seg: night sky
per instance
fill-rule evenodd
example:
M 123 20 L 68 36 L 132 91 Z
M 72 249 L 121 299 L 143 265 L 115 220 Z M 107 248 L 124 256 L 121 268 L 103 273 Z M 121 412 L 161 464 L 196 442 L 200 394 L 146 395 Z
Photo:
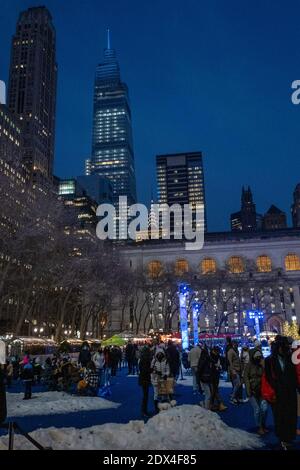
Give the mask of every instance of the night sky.
M 272 203 L 287 212 L 290 225 L 290 207 L 294 187 L 300 180 L 300 107 L 291 103 L 291 82 L 300 78 L 300 0 L 208 0 L 105 0 L 0 0 L 0 78 L 7 81 L 9 64 L 11 37 L 20 11 L 31 6 L 46 5 L 52 14 L 57 33 L 58 91 L 57 102 L 55 171 L 58 176 L 75 176 L 84 172 L 84 160 L 91 152 L 94 67 L 102 60 L 107 28 L 111 28 L 111 43 L 117 52 L 122 78 L 129 87 L 132 111 L 137 184 L 139 201 L 149 203 L 152 185 L 155 194 L 155 154 L 201 150 L 204 156 L 205 181 L 209 231 L 228 230 L 230 213 L 239 209 L 242 184 L 251 185 L 258 211 L 264 213 Z

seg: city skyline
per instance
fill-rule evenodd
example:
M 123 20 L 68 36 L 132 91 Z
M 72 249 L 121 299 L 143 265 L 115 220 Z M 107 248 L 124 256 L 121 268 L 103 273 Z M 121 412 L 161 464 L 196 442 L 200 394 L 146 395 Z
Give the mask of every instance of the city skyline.
M 297 172 L 297 126 L 299 109 L 290 102 L 291 82 L 297 78 L 296 29 L 284 27 L 284 37 L 279 41 L 276 28 L 288 14 L 290 23 L 295 21 L 297 6 L 288 13 L 275 3 L 266 24 L 267 6 L 247 5 L 249 27 L 245 22 L 246 16 L 235 1 L 225 12 L 221 7 L 218 12 L 214 1 L 210 7 L 191 1 L 186 5 L 186 14 L 181 26 L 179 4 L 171 11 L 169 1 L 164 5 L 140 6 L 133 0 L 133 15 L 127 35 L 121 21 L 116 19 L 116 11 L 122 17 L 122 5 L 117 0 L 102 9 L 101 20 L 92 21 L 92 28 L 84 28 L 84 20 L 92 20 L 88 12 L 81 10 L 77 1 L 73 1 L 69 25 L 65 21 L 68 6 L 57 6 L 55 1 L 46 1 L 45 6 L 50 9 L 57 32 L 58 64 L 58 91 L 57 130 L 55 165 L 56 174 L 67 177 L 83 173 L 84 159 L 89 156 L 92 118 L 92 101 L 86 97 L 92 95 L 94 69 L 105 42 L 105 33 L 107 26 L 113 31 L 114 45 L 118 52 L 124 79 L 130 87 L 133 113 L 135 150 L 139 201 L 149 203 L 151 190 L 155 183 L 155 154 L 203 149 L 209 231 L 229 230 L 229 215 L 237 205 L 242 184 L 251 184 L 258 211 L 263 212 L 273 203 L 288 213 L 288 225 L 291 225 L 290 209 L 293 191 L 299 179 Z M 11 2 L 3 1 L 1 27 L 4 54 L 0 63 L 1 76 L 7 83 L 10 42 L 19 12 L 38 2 L 24 0 Z M 79 67 L 73 57 L 81 52 L 85 67 Z M 162 19 L 151 26 L 151 19 L 158 9 Z M 82 45 L 78 50 L 79 38 L 89 52 L 82 55 Z M 80 37 L 68 33 L 75 25 Z M 200 30 L 192 28 L 200 17 Z M 227 198 L 220 205 L 220 196 L 224 192 Z M 141 13 L 148 14 L 146 26 Z M 89 1 L 93 8 L 97 10 L 96 2 Z M 76 78 L 71 68 L 76 65 Z M 238 37 L 241 41 L 239 45 L 234 42 Z M 280 58 L 280 71 L 276 65 Z M 265 190 L 267 180 L 269 192 Z M 80 12 L 82 21 L 77 20 Z

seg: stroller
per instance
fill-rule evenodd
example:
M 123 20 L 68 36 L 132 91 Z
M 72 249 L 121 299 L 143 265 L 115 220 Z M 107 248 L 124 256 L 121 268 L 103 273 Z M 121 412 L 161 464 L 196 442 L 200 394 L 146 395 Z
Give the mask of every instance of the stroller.
M 159 410 L 166 410 L 176 405 L 176 401 L 173 398 L 175 381 L 173 377 L 169 377 L 165 379 L 161 378 L 158 381 L 158 398 L 157 396 L 158 402 L 158 406 Z

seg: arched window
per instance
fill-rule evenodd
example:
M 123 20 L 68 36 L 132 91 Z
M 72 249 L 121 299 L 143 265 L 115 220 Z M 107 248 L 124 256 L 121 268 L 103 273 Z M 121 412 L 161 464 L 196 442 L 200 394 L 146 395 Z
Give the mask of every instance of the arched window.
M 262 255 L 257 258 L 256 263 L 258 272 L 263 272 L 263 273 L 272 271 L 272 262 L 270 257 L 265 255 Z
M 159 277 L 162 273 L 163 268 L 162 267 L 162 263 L 159 261 L 155 260 L 148 263 L 148 271 L 149 277 L 154 278 L 155 278 Z
M 189 267 L 188 262 L 184 259 L 180 259 L 176 261 L 175 266 L 175 271 L 176 275 L 182 275 L 188 272 L 189 271 Z
M 229 258 L 228 264 L 230 273 L 234 273 L 236 274 L 244 272 L 244 263 L 241 257 L 237 256 L 233 256 Z
M 299 271 L 300 269 L 300 259 L 298 255 L 294 253 L 289 253 L 285 258 L 285 267 L 286 271 Z
M 201 261 L 201 270 L 202 274 L 207 274 L 216 273 L 217 268 L 215 259 L 210 258 L 206 258 Z

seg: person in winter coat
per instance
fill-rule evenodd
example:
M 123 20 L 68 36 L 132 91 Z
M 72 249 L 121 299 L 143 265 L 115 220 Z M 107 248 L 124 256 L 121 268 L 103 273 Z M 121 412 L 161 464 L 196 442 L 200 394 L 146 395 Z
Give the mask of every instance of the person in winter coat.
M 235 405 L 239 404 L 240 400 L 241 384 L 241 366 L 238 352 L 234 346 L 236 346 L 231 342 L 227 342 L 227 356 L 228 370 L 233 386 L 233 390 L 232 394 L 231 403 Z
M 297 400 L 297 411 L 298 419 L 300 416 L 300 340 L 294 340 L 292 344 L 292 361 L 295 366 L 296 370 L 297 382 L 298 387 Z M 300 429 L 297 429 L 297 435 L 300 435 Z
M 24 396 L 23 398 L 24 400 L 31 399 L 32 395 L 32 385 L 34 377 L 34 372 L 33 367 L 31 363 L 26 361 L 26 363 L 23 367 L 21 375 L 21 379 L 23 380 L 25 388 L 24 392 Z
M 250 359 L 244 370 L 244 380 L 246 388 L 247 395 L 251 404 L 253 408 L 254 416 L 258 434 L 262 436 L 267 432 L 266 425 L 266 418 L 267 414 L 268 404 L 262 397 L 261 392 L 261 385 L 264 368 L 264 363 L 263 356 L 261 351 L 257 350 L 254 354 L 250 356 Z
M 220 396 L 219 390 L 219 386 L 220 374 L 222 370 L 220 351 L 218 347 L 216 346 L 212 348 L 210 356 L 211 366 L 211 409 L 214 411 L 224 411 L 228 408 L 224 404 Z
M 134 362 L 135 358 L 135 348 L 131 341 L 128 341 L 128 343 L 126 346 L 125 350 L 125 354 L 126 360 L 128 364 L 128 375 L 131 375 L 133 371 Z
M 91 361 L 91 355 L 90 348 L 88 344 L 89 343 L 83 343 L 82 348 L 81 348 L 78 360 L 78 362 L 81 366 L 82 368 L 86 368 L 87 364 Z
M 0 424 L 5 421 L 5 420 L 7 416 L 6 395 L 5 382 L 5 377 L 4 366 L 0 364 Z
M 170 371 L 175 380 L 178 378 L 180 366 L 180 356 L 179 352 L 177 348 L 172 342 L 173 341 L 168 341 L 168 346 L 166 350 L 167 359 L 170 367 Z
M 292 441 L 296 438 L 297 418 L 297 380 L 296 369 L 291 358 L 291 353 L 288 340 L 286 337 L 278 335 L 272 345 L 272 353 L 265 361 L 265 369 L 266 379 L 275 392 L 275 400 L 272 404 L 272 409 L 275 427 L 275 435 L 279 438 L 281 449 L 286 450 L 292 448 Z
M 142 388 L 143 397 L 142 400 L 142 405 L 141 409 L 143 417 L 149 417 L 150 415 L 148 411 L 148 406 L 149 388 L 151 384 L 151 363 L 152 357 L 150 349 L 148 346 L 144 346 L 141 351 L 139 363 L 139 384 Z
M 154 392 L 154 399 L 155 411 L 158 412 L 158 388 L 160 380 L 166 380 L 170 375 L 170 368 L 166 356 L 165 351 L 161 349 L 157 349 L 154 357 L 151 364 L 151 381 L 153 386 Z
M 197 374 L 198 381 L 203 391 L 205 398 L 204 402 L 204 406 L 207 410 L 211 408 L 211 394 L 212 372 L 212 365 L 210 357 L 207 348 L 202 348 L 201 355 L 198 363 Z
M 198 365 L 201 354 L 201 349 L 199 345 L 196 345 L 189 351 L 188 356 L 188 361 L 189 361 L 192 373 L 193 381 L 193 393 L 196 394 L 198 390 L 197 379 L 197 373 Z
M 7 387 L 10 388 L 12 384 L 13 376 L 13 367 L 12 363 L 8 360 L 6 366 L 6 375 Z
M 99 377 L 99 384 L 100 388 L 103 384 L 103 380 L 104 378 L 103 375 L 104 375 L 105 359 L 104 354 L 102 348 L 99 348 L 97 352 L 96 351 L 92 357 L 92 360 L 94 364 Z
M 111 370 L 111 376 L 116 376 L 117 371 L 118 367 L 119 359 L 119 353 L 118 348 L 114 346 L 111 350 L 110 352 Z

